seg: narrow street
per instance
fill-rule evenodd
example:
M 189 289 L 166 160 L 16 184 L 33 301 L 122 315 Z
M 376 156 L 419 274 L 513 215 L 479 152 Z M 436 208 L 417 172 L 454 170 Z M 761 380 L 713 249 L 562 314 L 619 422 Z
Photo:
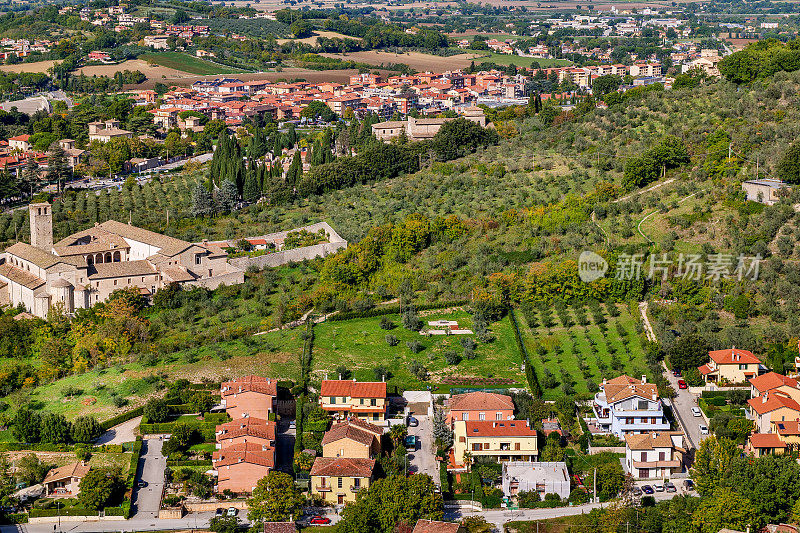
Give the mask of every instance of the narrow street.
M 432 419 L 426 415 L 415 415 L 414 417 L 419 421 L 419 425 L 415 427 L 408 427 L 408 434 L 416 436 L 418 440 L 417 449 L 410 453 L 410 471 L 416 473 L 421 473 L 428 474 L 434 481 L 438 487 L 440 482 L 437 463 L 435 459 L 435 452 L 433 440 Z
M 153 519 L 157 518 L 164 486 L 164 475 L 166 467 L 166 459 L 162 454 L 163 440 L 155 438 L 143 441 L 142 454 L 139 463 L 139 468 L 137 480 L 137 485 L 140 480 L 146 482 L 146 487 L 134 487 L 133 499 L 132 518 L 137 519 Z

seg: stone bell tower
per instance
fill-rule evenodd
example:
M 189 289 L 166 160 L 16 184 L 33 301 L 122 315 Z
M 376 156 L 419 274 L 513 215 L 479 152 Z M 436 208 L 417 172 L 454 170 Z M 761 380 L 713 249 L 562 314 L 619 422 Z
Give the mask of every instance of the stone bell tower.
M 52 211 L 50 203 L 45 202 L 43 203 L 34 203 L 29 205 L 31 244 L 33 246 L 47 251 L 52 252 L 53 241 L 52 222 Z

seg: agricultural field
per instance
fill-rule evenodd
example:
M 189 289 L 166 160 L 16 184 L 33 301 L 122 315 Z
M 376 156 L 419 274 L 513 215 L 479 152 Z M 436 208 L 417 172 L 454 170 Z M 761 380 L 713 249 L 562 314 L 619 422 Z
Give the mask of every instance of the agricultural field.
M 501 65 L 508 65 L 513 64 L 521 68 L 528 68 L 535 64 L 542 68 L 560 67 L 571 65 L 573 62 L 565 59 L 542 59 L 530 57 L 522 57 L 517 55 L 503 54 L 481 51 L 474 51 L 466 50 L 472 55 L 472 59 L 477 65 L 483 62 L 492 62 Z
M 363 40 L 359 37 L 350 36 L 331 31 L 319 30 L 314 30 L 312 36 L 300 39 L 293 39 L 285 38 L 276 40 L 278 44 L 282 45 L 289 42 L 297 42 L 307 44 L 313 46 L 317 44 L 317 38 L 320 37 L 332 39 L 334 38 L 355 40 L 359 41 Z
M 243 72 L 243 70 L 219 64 L 179 52 L 159 52 L 157 53 L 143 54 L 140 58 L 150 64 L 154 64 L 171 69 L 197 75 L 229 74 L 239 72 Z
M 0 65 L 0 71 L 5 72 L 22 73 L 20 72 L 39 73 L 47 73 L 50 68 L 59 62 L 55 60 L 48 60 L 46 61 L 42 61 L 26 63 L 21 63 L 13 65 Z
M 161 79 L 165 77 L 175 76 L 179 77 L 189 75 L 189 73 L 179 68 L 174 68 L 147 62 L 142 59 L 132 59 L 118 64 L 98 65 L 85 66 L 77 69 L 75 73 L 90 76 L 112 76 L 117 72 L 124 72 L 125 70 L 142 72 L 149 79 Z
M 392 64 L 405 64 L 418 71 L 425 72 L 442 72 L 447 70 L 467 68 L 475 56 L 481 54 L 471 53 L 465 53 L 447 57 L 417 52 L 387 52 L 376 50 L 361 51 L 344 54 L 336 53 L 325 53 L 319 54 L 326 57 L 355 61 L 378 66 Z
M 615 304 L 599 304 L 593 309 L 576 307 L 539 309 L 523 308 L 517 315 L 521 335 L 542 387 L 545 399 L 552 400 L 568 395 L 588 395 L 598 391 L 597 386 L 603 379 L 625 374 L 637 377 L 645 375 L 652 379 L 645 359 L 641 336 L 637 333 L 638 315 L 632 315 L 626 306 Z

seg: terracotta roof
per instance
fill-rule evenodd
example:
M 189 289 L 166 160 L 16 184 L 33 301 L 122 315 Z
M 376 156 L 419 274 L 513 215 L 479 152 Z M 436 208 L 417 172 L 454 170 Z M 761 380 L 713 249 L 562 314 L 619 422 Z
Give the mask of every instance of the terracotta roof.
M 632 450 L 652 450 L 658 448 L 675 448 L 671 436 L 681 434 L 677 432 L 650 432 L 639 434 L 625 434 L 626 446 Z
M 601 387 L 606 397 L 607 403 L 615 403 L 635 396 L 652 401 L 659 399 L 657 385 L 650 383 L 645 383 L 638 379 L 625 375 L 606 381 Z
M 45 285 L 45 280 L 36 276 L 29 272 L 23 270 L 8 263 L 0 265 L 0 276 L 2 276 L 13 282 L 23 286 L 31 290 L 34 290 L 44 285 Z
M 375 466 L 375 461 L 371 459 L 355 458 L 339 458 L 317 457 L 310 472 L 311 476 L 355 477 L 367 478 L 371 477 Z
M 733 348 L 731 349 L 709 351 L 709 357 L 717 364 L 761 364 L 760 360 L 754 356 L 752 352 L 740 349 Z
M 387 394 L 386 382 L 360 382 L 345 380 L 323 380 L 321 385 L 320 396 L 329 396 L 364 398 L 386 398 Z
M 88 275 L 89 279 L 98 279 L 150 275 L 158 272 L 148 260 L 138 260 L 136 261 L 130 261 L 106 263 L 96 263 L 90 268 L 94 271 Z
M 703 375 L 707 375 L 713 371 L 708 364 L 705 364 L 698 367 L 698 371 Z
M 755 433 L 750 435 L 749 442 L 750 447 L 755 448 L 786 448 L 786 445 L 777 434 L 769 433 Z
M 784 386 L 787 386 L 793 388 L 797 388 L 798 382 L 794 379 L 774 372 L 770 372 L 750 379 L 749 381 L 753 387 L 761 393 Z
M 367 446 L 371 446 L 375 438 L 374 434 L 363 430 L 345 421 L 332 426 L 330 430 L 326 432 L 321 442 L 323 445 L 343 439 L 349 439 Z
M 18 242 L 6 248 L 6 252 L 31 263 L 41 268 L 47 269 L 61 262 L 59 257 L 53 254 L 23 242 Z
M 177 266 L 172 267 L 164 267 L 160 269 L 161 273 L 172 281 L 176 282 L 180 282 L 191 281 L 195 280 L 196 278 L 193 274 L 186 270 Z
M 252 443 L 243 443 L 225 447 L 214 452 L 212 456 L 212 463 L 215 469 L 222 467 L 240 463 L 246 463 L 270 468 L 274 468 L 275 458 L 275 449 L 272 447 L 264 447 L 260 445 Z
M 99 225 L 99 227 L 124 238 L 149 244 L 160 248 L 159 253 L 166 256 L 173 256 L 183 251 L 192 246 L 191 243 L 172 237 L 113 220 L 109 220 Z
M 74 463 L 50 470 L 47 474 L 43 482 L 43 483 L 47 483 L 73 477 L 82 478 L 89 472 L 90 466 L 82 462 Z
M 365 421 L 357 417 L 348 417 L 347 422 L 351 425 L 353 425 L 363 430 L 373 434 L 377 437 L 379 437 L 384 433 L 382 428 L 378 426 Z
M 295 533 L 298 531 L 294 522 L 264 522 L 264 528 L 263 533 Z
M 455 523 L 427 520 L 419 519 L 411 533 L 458 533 L 461 524 Z
M 473 437 L 510 436 L 526 437 L 531 436 L 535 437 L 537 434 L 536 430 L 529 425 L 528 421 L 522 420 L 511 420 L 509 421 L 466 421 L 466 437 Z
M 275 440 L 276 426 L 275 422 L 253 417 L 248 417 L 221 424 L 216 426 L 217 440 L 229 439 L 244 436 L 249 436 L 261 438 L 269 440 Z M 219 433 L 224 431 L 226 433 Z
M 781 435 L 794 436 L 800 435 L 800 421 L 794 420 L 796 421 L 777 421 L 773 422 L 776 428 L 777 434 Z
M 244 392 L 255 392 L 272 396 L 277 396 L 277 380 L 265 378 L 265 377 L 250 375 L 230 381 L 221 384 L 221 394 L 223 397 Z
M 748 404 L 760 415 L 782 408 L 787 408 L 798 412 L 798 416 L 800 416 L 800 405 L 790 397 L 780 392 L 774 392 L 772 393 L 766 393 L 756 398 L 752 398 L 748 400 Z
M 494 393 L 480 392 L 472 392 L 470 393 L 460 394 L 452 396 L 449 400 L 449 407 L 451 411 L 457 410 L 462 411 L 489 410 L 514 409 L 514 405 L 511 397 L 504 395 Z

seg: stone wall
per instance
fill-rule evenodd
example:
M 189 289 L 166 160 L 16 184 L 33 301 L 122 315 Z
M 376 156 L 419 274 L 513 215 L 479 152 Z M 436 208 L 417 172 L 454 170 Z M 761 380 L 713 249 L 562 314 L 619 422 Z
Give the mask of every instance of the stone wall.
M 104 516 L 102 517 L 98 515 L 78 516 L 62 516 L 60 518 L 60 522 L 82 522 L 105 521 L 121 521 L 126 520 L 121 516 Z M 28 523 L 31 524 L 54 523 L 59 522 L 59 516 L 48 517 L 37 517 L 29 518 Z
M 205 501 L 195 502 L 184 501 L 184 506 L 188 512 L 207 512 L 214 511 L 218 508 L 223 508 L 227 510 L 228 508 L 233 507 L 239 510 L 248 510 L 246 500 L 223 500 L 219 501 L 215 501 L 209 502 Z
M 212 290 L 216 289 L 222 284 L 228 286 L 240 284 L 244 282 L 244 270 L 237 267 L 234 264 L 229 267 L 231 271 L 224 274 L 213 276 L 209 278 L 186 282 L 182 285 L 189 286 L 194 286 L 203 287 Z
M 286 235 L 291 232 L 305 230 L 314 234 L 323 228 L 328 236 L 329 242 L 315 245 L 276 252 L 254 257 L 239 257 L 230 259 L 229 263 L 235 267 L 245 270 L 252 266 L 260 268 L 281 266 L 290 262 L 299 262 L 304 260 L 327 256 L 347 247 L 347 241 L 340 237 L 328 223 L 322 222 L 292 230 L 261 236 L 252 237 L 270 242 L 279 239 L 285 239 Z

